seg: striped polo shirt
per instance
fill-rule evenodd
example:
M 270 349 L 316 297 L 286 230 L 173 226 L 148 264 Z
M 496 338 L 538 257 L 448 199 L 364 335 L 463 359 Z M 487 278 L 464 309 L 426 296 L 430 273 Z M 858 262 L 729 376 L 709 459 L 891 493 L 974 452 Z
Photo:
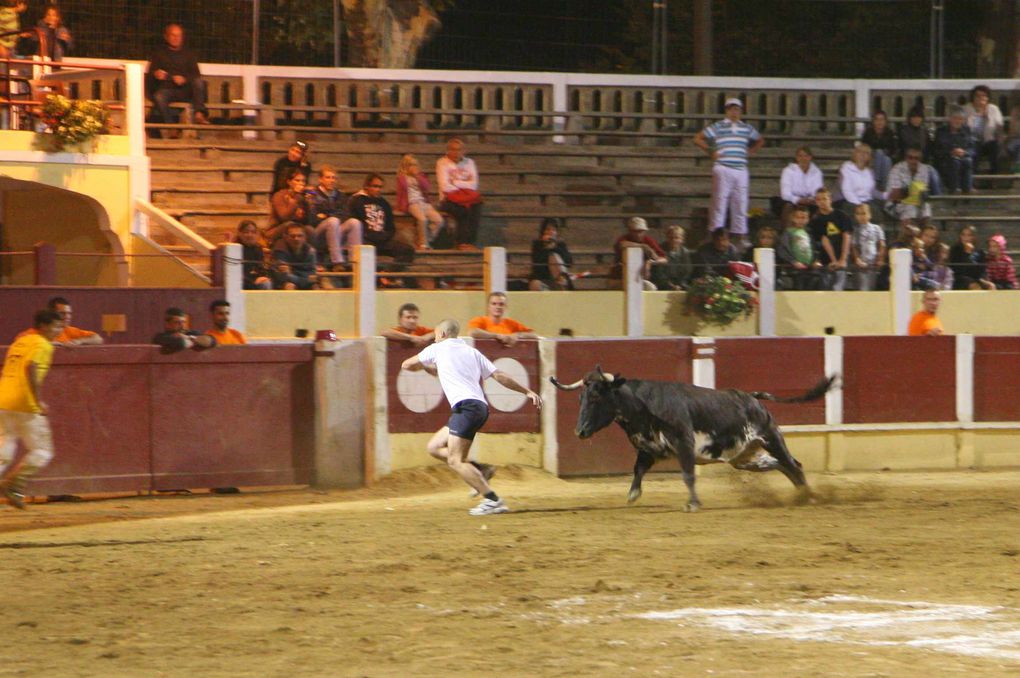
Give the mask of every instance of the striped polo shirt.
M 734 122 L 724 119 L 705 128 L 704 136 L 715 148 L 719 153 L 717 163 L 727 167 L 744 170 L 747 166 L 748 149 L 751 144 L 760 138 L 758 131 L 751 125 L 742 121 Z

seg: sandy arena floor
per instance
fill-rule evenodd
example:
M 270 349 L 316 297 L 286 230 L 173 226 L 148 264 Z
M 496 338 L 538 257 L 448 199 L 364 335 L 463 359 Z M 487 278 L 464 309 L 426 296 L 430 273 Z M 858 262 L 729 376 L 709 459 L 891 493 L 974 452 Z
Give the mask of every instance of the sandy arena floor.
M 465 512 L 474 502 L 445 468 L 402 473 L 367 491 L 319 493 L 303 490 L 221 496 L 130 498 L 30 506 L 24 513 L 0 505 L 0 580 L 2 587 L 0 676 L 297 676 L 847 676 L 1020 675 L 1020 472 L 846 474 L 811 478 L 822 499 L 816 505 L 794 506 L 792 489 L 779 474 L 753 475 L 716 467 L 700 477 L 703 513 L 684 514 L 685 493 L 678 475 L 652 476 L 638 505 L 625 506 L 628 478 L 561 481 L 531 469 L 503 468 L 493 483 L 515 510 L 510 514 L 476 519 Z

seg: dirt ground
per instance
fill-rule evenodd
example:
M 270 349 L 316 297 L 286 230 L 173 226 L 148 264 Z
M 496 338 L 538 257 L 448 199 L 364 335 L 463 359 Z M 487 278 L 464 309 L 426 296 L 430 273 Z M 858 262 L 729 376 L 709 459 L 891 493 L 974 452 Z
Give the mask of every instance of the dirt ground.
M 1020 675 L 1020 472 L 896 473 L 817 475 L 811 479 L 821 498 L 814 505 L 795 505 L 793 491 L 779 474 L 753 475 L 717 467 L 699 477 L 703 512 L 684 514 L 685 490 L 675 474 L 650 477 L 638 504 L 626 506 L 626 477 L 563 481 L 528 468 L 502 468 L 494 483 L 514 512 L 480 519 L 466 515 L 474 501 L 445 468 L 404 472 L 367 491 L 317 493 L 307 490 L 248 492 L 233 496 L 139 497 L 34 505 L 22 513 L 0 505 L 0 676 L 291 676 L 297 673 L 327 676 L 841 676 Z

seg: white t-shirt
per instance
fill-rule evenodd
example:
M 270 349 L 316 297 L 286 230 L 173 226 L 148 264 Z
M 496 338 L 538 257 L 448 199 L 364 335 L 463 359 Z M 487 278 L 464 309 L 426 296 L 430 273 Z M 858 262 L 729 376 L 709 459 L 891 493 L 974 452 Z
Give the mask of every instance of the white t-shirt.
M 427 366 L 436 366 L 440 383 L 451 407 L 464 400 L 472 399 L 487 402 L 480 382 L 491 376 L 497 369 L 492 362 L 478 351 L 459 338 L 451 338 L 427 346 L 418 355 L 420 362 Z

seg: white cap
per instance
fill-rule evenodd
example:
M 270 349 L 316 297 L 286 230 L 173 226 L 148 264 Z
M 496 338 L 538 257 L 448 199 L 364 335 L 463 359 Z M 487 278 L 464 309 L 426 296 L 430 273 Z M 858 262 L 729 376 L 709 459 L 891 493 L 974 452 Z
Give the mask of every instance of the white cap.
M 648 227 L 647 223 L 645 219 L 640 217 L 633 217 L 627 220 L 627 225 L 628 229 L 638 231 L 647 231 Z
M 743 109 L 742 101 L 738 98 L 733 97 L 726 100 L 724 106 L 725 110 L 731 106 L 737 106 Z

